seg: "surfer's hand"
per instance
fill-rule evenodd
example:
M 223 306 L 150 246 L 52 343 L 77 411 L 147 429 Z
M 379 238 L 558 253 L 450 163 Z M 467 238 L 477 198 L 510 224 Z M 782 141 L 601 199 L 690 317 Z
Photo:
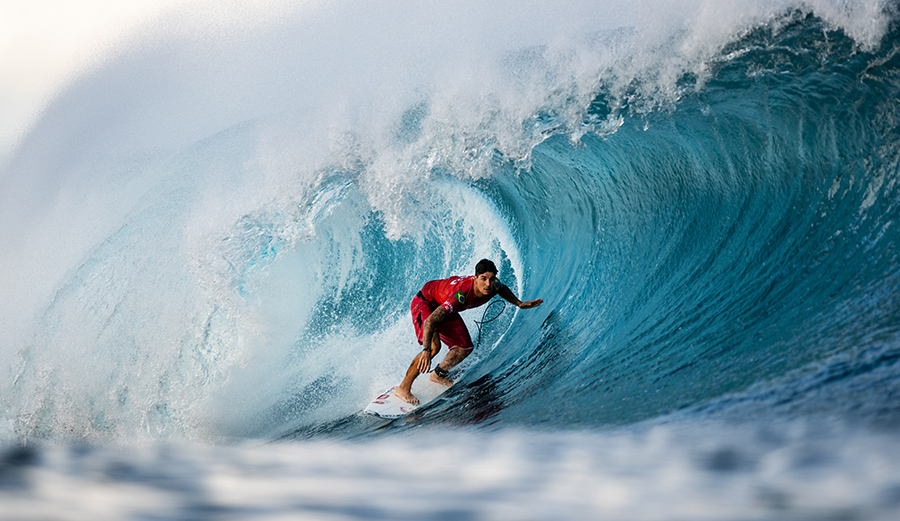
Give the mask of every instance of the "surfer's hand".
M 540 299 L 535 299 L 537 300 L 533 300 L 525 302 L 521 302 L 518 307 L 521 309 L 527 309 L 536 307 L 542 304 L 544 300 Z
M 426 373 L 430 371 L 431 363 L 431 351 L 423 350 L 420 356 L 419 360 L 418 369 L 420 374 Z

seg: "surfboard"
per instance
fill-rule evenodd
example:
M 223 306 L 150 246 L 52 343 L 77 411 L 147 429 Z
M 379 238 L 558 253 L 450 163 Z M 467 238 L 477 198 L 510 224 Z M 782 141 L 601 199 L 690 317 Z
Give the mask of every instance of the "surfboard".
M 412 394 L 419 399 L 419 405 L 413 405 L 397 397 L 394 393 L 398 386 L 394 386 L 372 400 L 364 410 L 364 413 L 388 419 L 396 419 L 410 414 L 416 410 L 425 406 L 450 388 L 431 381 L 430 373 L 418 376 L 411 387 Z

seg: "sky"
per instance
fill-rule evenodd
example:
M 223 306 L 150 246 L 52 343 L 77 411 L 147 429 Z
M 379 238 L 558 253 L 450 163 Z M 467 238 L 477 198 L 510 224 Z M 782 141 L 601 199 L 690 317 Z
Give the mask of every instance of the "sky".
M 103 56 L 103 52 L 140 25 L 183 2 L 171 0 L 0 0 L 0 159 L 9 154 L 22 133 L 32 124 L 43 108 L 77 71 L 83 70 Z
M 207 29 L 237 24 L 250 25 L 295 9 L 298 3 L 313 4 L 310 0 L 299 2 L 287 0 L 0 0 L 0 165 L 10 155 L 17 142 L 38 117 L 43 109 L 76 75 L 85 71 L 108 55 L 128 35 L 168 13 L 177 12 L 177 16 L 196 21 Z

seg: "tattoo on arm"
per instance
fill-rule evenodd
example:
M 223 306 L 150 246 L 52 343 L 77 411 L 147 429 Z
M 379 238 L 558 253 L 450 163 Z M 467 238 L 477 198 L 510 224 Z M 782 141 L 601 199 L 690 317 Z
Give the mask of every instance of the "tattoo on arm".
M 426 320 L 423 326 L 423 349 L 427 349 L 430 345 L 435 331 L 436 326 L 446 318 L 449 315 L 443 307 L 438 307 L 432 312 Z
M 434 310 L 426 320 L 426 324 L 431 323 L 432 326 L 435 326 L 444 320 L 448 315 L 448 314 L 444 308 L 439 306 Z

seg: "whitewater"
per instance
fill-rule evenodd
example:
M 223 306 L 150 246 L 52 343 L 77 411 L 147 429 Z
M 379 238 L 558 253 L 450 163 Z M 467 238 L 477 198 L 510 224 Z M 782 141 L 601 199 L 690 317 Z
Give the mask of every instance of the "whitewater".
M 187 7 L 146 23 L 68 80 L 0 165 L 0 519 L 895 519 L 900 513 L 900 70 L 898 4 L 881 0 L 545 2 L 379 3 L 339 0 Z M 523 299 L 545 299 L 536 310 L 492 309 L 479 333 L 485 306 L 462 314 L 479 347 L 451 376 L 457 382 L 438 402 L 412 417 L 392 422 L 361 414 L 368 401 L 399 381 L 417 351 L 408 302 L 427 280 L 471 273 L 481 257 L 495 261 L 499 279 Z

